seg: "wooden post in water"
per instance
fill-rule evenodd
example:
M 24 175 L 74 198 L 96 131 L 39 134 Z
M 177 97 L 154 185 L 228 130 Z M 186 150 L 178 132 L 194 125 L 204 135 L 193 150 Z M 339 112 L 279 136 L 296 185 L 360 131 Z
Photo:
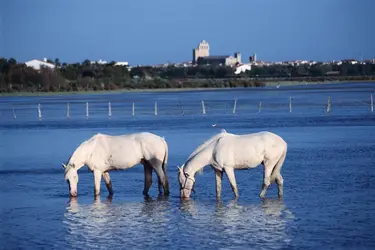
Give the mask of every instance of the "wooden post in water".
M 132 108 L 132 115 L 134 118 L 135 114 L 135 105 L 133 101 Z
M 262 112 L 261 111 L 262 106 L 262 102 L 260 102 L 258 106 L 258 113 Z
M 111 117 L 112 116 L 111 103 L 110 101 L 108 104 L 108 116 Z
M 66 118 L 69 118 L 70 116 L 70 105 L 71 104 L 67 103 L 66 114 Z
M 374 112 L 374 107 L 373 100 L 373 96 L 371 93 L 371 112 Z
M 201 101 L 202 103 L 202 111 L 203 115 L 206 115 L 205 105 L 203 100 Z
M 292 99 L 290 95 L 289 102 L 289 111 L 291 114 L 292 110 Z
M 154 113 L 156 117 L 158 114 L 158 110 L 157 101 L 155 101 Z
M 327 105 L 327 113 L 330 113 L 331 111 L 331 98 L 329 95 Z
M 87 101 L 86 103 L 86 116 L 87 120 L 89 116 L 89 105 Z
M 231 113 L 235 114 L 236 112 L 237 99 L 236 97 L 234 103 L 233 112 Z
M 16 119 L 16 116 L 14 108 L 13 111 L 13 118 Z
M 39 103 L 38 106 L 38 117 L 40 121 L 42 118 L 41 107 Z
M 184 115 L 184 111 L 183 106 L 181 100 L 179 100 L 181 110 L 182 114 L 183 117 Z

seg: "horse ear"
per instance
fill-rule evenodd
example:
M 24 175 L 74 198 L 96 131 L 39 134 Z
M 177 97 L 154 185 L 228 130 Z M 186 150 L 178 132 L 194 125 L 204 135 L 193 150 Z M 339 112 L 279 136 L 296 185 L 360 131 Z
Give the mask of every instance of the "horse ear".
M 62 166 L 65 170 L 67 166 L 63 163 L 62 162 Z

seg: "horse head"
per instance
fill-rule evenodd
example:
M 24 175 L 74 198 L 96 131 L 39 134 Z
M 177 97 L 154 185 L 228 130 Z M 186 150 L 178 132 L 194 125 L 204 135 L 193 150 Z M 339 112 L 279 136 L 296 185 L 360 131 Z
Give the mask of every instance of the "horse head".
M 194 186 L 195 180 L 194 176 L 184 172 L 184 166 L 183 164 L 180 168 L 178 165 L 178 179 L 180 186 L 180 197 L 183 198 L 189 198 L 191 194 L 192 190 L 194 193 Z
M 69 186 L 69 190 L 70 194 L 72 197 L 76 197 L 77 196 L 77 192 L 78 180 L 79 180 L 77 171 L 78 171 L 77 167 L 73 164 L 69 163 L 70 164 L 66 165 L 63 163 L 62 164 L 63 168 L 65 169 L 64 178 L 67 182 Z

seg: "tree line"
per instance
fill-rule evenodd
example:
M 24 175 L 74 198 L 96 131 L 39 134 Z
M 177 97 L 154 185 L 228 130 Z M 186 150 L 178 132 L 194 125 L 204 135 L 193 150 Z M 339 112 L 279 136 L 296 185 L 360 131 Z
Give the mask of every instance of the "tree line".
M 212 66 L 208 65 L 181 67 L 172 65 L 165 67 L 141 66 L 134 67 L 120 66 L 115 66 L 115 62 L 104 64 L 92 63 L 88 60 L 78 63 L 61 63 L 59 59 L 46 61 L 52 63 L 57 67 L 53 69 L 43 67 L 39 70 L 28 67 L 23 63 L 19 63 L 14 59 L 0 58 L 0 92 L 45 92 L 68 91 L 93 91 L 123 89 L 184 88 L 258 87 L 264 86 L 266 81 L 277 80 L 307 80 L 311 81 L 334 80 L 375 80 L 375 63 L 364 63 L 353 64 L 344 61 L 341 65 L 318 63 L 314 64 L 286 65 L 252 66 L 251 70 L 237 75 L 233 73 L 235 69 L 228 66 Z

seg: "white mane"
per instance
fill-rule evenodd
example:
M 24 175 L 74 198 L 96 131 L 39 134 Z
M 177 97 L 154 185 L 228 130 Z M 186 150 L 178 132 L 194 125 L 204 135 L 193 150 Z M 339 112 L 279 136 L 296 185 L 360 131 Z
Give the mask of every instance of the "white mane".
M 185 163 L 189 161 L 191 159 L 201 151 L 208 146 L 219 139 L 220 138 L 227 133 L 225 129 L 221 129 L 221 132 L 213 136 L 207 140 L 202 144 L 194 150 L 185 162 Z M 203 173 L 203 168 L 199 170 L 198 173 L 201 174 Z M 182 167 L 183 168 L 185 164 L 183 164 Z

